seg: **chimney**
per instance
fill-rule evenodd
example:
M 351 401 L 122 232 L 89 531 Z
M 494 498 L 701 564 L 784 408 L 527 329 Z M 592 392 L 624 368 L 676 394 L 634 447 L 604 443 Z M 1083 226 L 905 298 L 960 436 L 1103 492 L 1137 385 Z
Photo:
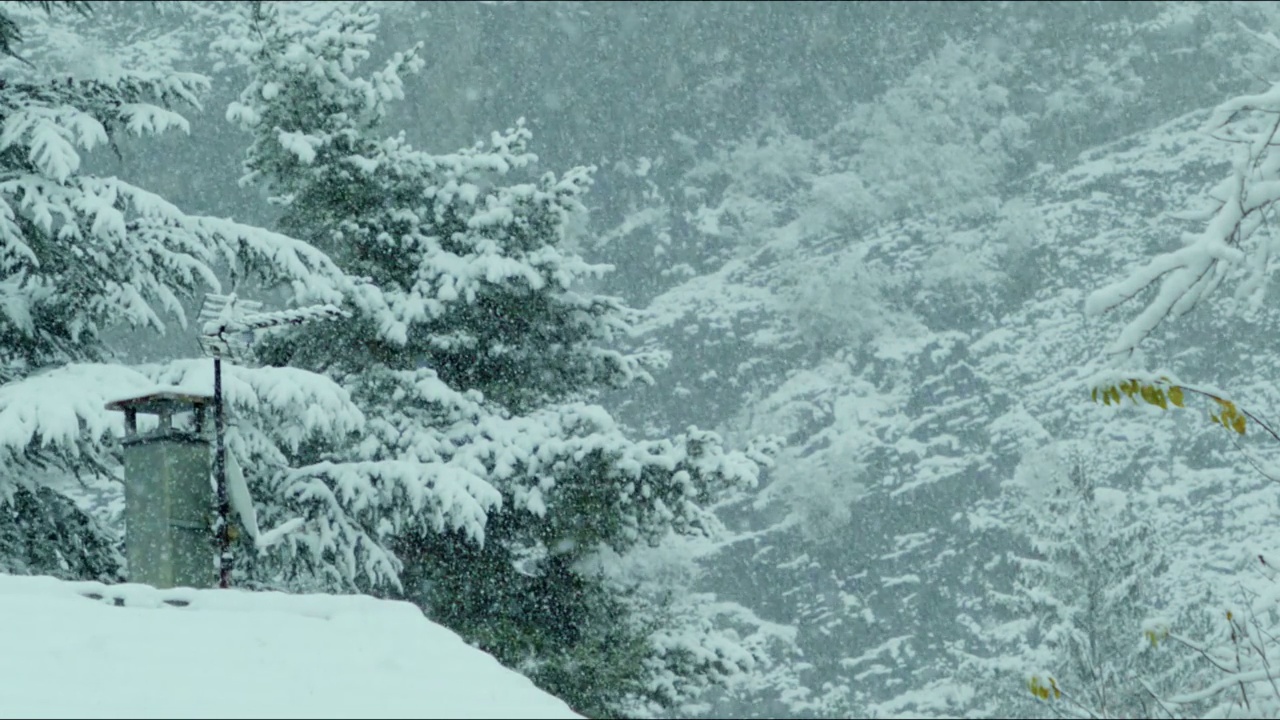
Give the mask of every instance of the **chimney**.
M 122 441 L 125 477 L 125 544 L 129 581 L 164 588 L 180 587 L 211 588 L 217 584 L 212 527 L 213 499 L 210 471 L 210 445 L 206 428 L 211 396 L 179 392 L 162 391 L 106 404 L 106 409 L 125 412 L 126 434 Z M 137 425 L 138 413 L 157 415 L 160 419 L 156 429 L 140 434 Z M 175 427 L 174 418 L 189 415 L 194 417 L 182 427 Z

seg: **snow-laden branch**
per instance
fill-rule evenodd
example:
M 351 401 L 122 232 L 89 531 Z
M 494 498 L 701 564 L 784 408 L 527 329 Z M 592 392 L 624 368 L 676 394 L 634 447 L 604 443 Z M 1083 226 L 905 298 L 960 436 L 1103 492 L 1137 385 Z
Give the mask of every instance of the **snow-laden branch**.
M 21 456 L 30 447 L 56 449 L 73 456 L 78 454 L 83 443 L 98 443 L 123 432 L 123 415 L 105 410 L 106 402 L 146 391 L 154 386 L 154 381 L 136 370 L 116 365 L 94 364 L 69 364 L 53 370 L 0 386 L 0 457 Z
M 1200 233 L 1187 236 L 1185 247 L 1160 255 L 1122 279 L 1097 290 L 1088 297 L 1085 308 L 1087 314 L 1099 315 L 1126 303 L 1158 283 L 1156 294 L 1124 328 L 1106 350 L 1110 355 L 1132 352 L 1162 321 L 1185 314 L 1214 292 L 1237 266 L 1245 266 L 1246 276 L 1236 291 L 1259 302 L 1270 260 L 1277 248 L 1271 234 L 1259 235 L 1269 211 L 1280 199 L 1280 152 L 1275 148 L 1280 130 L 1280 83 L 1265 93 L 1236 98 L 1216 108 L 1204 130 L 1238 147 L 1232 172 L 1209 193 L 1213 201 L 1207 225 Z

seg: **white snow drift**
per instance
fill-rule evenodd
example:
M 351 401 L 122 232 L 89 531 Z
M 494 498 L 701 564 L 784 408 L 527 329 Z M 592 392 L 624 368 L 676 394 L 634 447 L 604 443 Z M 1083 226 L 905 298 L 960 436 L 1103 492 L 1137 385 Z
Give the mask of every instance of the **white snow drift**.
M 569 707 L 446 629 L 427 620 L 414 605 L 359 596 L 294 595 L 227 590 L 157 589 L 136 584 L 109 585 L 0 574 L 0 717 L 46 718 L 95 717 L 173 718 L 213 717 L 372 718 L 578 718 Z

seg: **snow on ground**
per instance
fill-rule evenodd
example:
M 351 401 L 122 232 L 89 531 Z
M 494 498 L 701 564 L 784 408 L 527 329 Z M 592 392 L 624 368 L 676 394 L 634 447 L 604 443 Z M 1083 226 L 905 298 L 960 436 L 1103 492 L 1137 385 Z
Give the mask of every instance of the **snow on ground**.
M 112 585 L 0 574 L 0 717 L 45 718 L 98 717 L 169 718 L 223 717 L 364 718 L 579 718 L 569 707 L 446 629 L 427 620 L 414 605 L 359 596 L 294 595 L 226 590 L 158 589 L 136 584 Z

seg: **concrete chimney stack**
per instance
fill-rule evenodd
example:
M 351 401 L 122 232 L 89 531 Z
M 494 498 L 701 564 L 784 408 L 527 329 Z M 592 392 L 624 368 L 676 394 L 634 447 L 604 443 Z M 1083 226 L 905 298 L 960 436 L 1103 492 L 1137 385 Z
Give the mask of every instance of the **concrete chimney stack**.
M 123 443 L 125 478 L 125 544 L 129 581 L 163 588 L 182 587 L 209 588 L 217 586 L 214 539 L 212 532 L 213 497 L 210 472 L 209 411 L 213 397 L 180 392 L 160 391 L 146 395 L 107 403 L 106 409 L 125 412 L 126 432 Z M 159 416 L 156 429 L 139 433 L 137 419 L 139 413 Z M 177 426 L 174 420 L 191 418 Z

